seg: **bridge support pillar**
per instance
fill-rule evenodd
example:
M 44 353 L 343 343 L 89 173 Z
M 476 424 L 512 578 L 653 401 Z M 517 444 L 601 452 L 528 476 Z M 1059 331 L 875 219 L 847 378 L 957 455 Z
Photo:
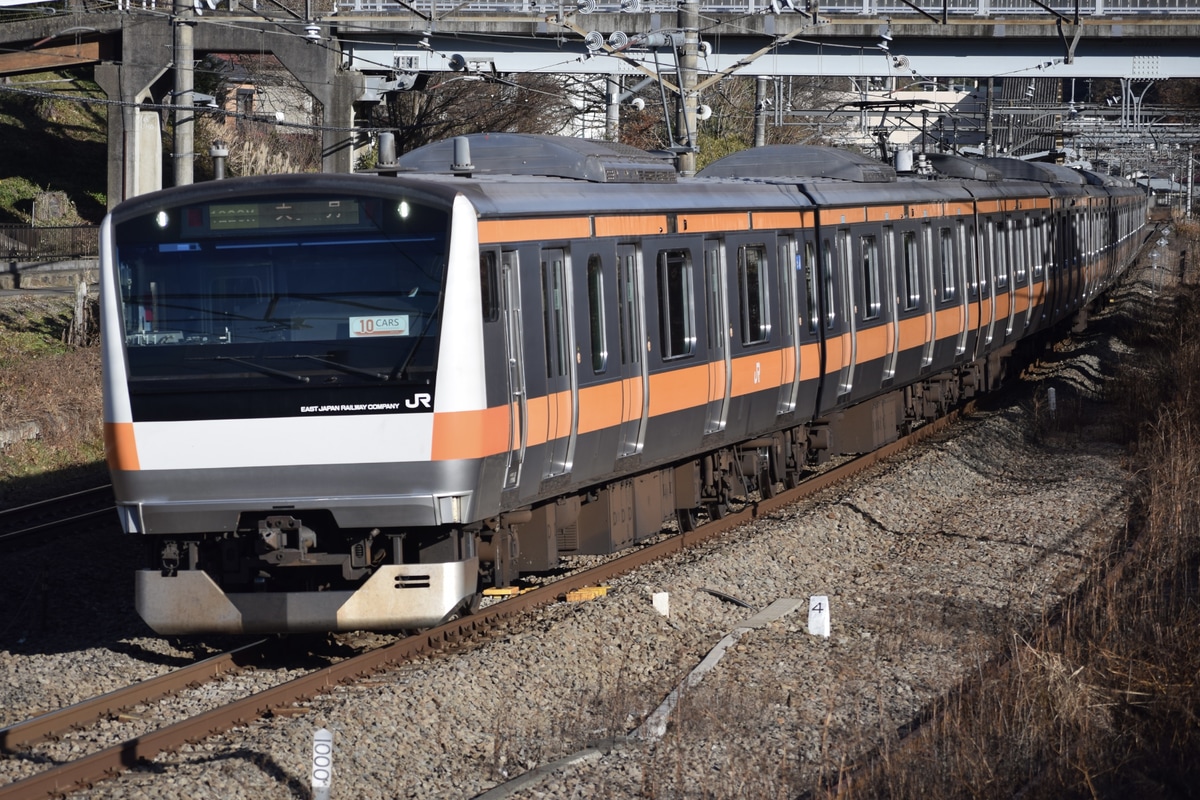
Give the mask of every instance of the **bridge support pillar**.
M 142 108 L 140 104 L 149 100 L 151 86 L 169 69 L 158 54 L 171 52 L 172 28 L 166 20 L 150 19 L 140 23 L 131 23 L 125 28 L 126 55 L 122 64 L 105 62 L 94 66 L 94 78 L 110 100 L 118 101 L 108 106 L 108 160 L 107 205 L 109 210 L 125 199 L 162 188 L 162 145 L 161 118 L 156 108 Z M 152 57 L 131 57 L 130 51 L 135 49 L 140 54 L 156 54 Z M 137 42 L 136 47 L 131 47 L 129 42 Z

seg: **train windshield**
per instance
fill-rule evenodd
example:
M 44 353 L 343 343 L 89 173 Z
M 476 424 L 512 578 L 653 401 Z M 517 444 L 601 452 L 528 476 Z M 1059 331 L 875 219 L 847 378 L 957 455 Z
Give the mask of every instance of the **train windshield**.
M 131 382 L 197 381 L 263 384 L 405 381 L 433 372 L 447 254 L 448 212 L 428 205 L 383 197 L 290 195 L 225 199 L 165 209 L 117 224 L 115 250 Z

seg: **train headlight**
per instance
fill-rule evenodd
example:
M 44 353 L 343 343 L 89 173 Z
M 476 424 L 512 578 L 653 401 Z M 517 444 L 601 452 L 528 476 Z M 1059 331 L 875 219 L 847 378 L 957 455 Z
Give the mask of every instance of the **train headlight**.
M 166 228 L 169 221 L 169 217 L 166 211 L 159 211 L 155 217 L 156 224 L 161 228 Z
M 402 200 L 399 204 L 397 210 L 401 219 L 407 219 L 410 213 L 411 209 L 407 201 Z

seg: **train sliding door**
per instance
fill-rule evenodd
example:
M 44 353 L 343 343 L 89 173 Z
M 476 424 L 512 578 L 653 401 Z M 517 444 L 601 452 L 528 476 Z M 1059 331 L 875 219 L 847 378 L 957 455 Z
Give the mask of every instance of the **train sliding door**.
M 779 326 L 782 376 L 777 413 L 784 416 L 796 409 L 800 377 L 800 345 L 797 334 L 798 322 L 798 313 L 796 305 L 796 271 L 797 255 L 795 239 L 791 236 L 780 236 L 777 242 L 777 271 L 779 306 Z
M 852 311 L 852 300 L 855 295 L 855 277 L 853 267 L 855 257 L 850 229 L 839 229 L 836 234 L 837 244 L 837 284 L 842 289 L 835 301 L 836 314 L 843 320 L 846 327 L 846 334 L 843 338 L 838 366 L 837 394 L 839 398 L 850 394 L 854 385 L 854 375 L 858 345 L 856 316 Z
M 510 418 L 507 459 L 503 488 L 507 490 L 516 488 L 519 483 L 528 440 L 528 409 L 525 377 L 518 255 L 516 251 L 504 251 L 501 256 L 501 275 L 500 284 L 502 311 L 504 322 L 504 341 L 507 364 L 508 391 L 510 400 Z
M 644 282 L 640 251 L 635 244 L 619 244 L 617 250 L 618 320 L 622 385 L 621 398 L 622 406 L 618 457 L 632 456 L 640 452 L 644 444 L 648 410 L 648 381 L 644 309 Z
M 883 385 L 887 386 L 895 377 L 897 369 L 897 361 L 900 348 L 900 330 L 899 317 L 901 298 L 897 284 L 896 265 L 896 238 L 893 226 L 887 225 L 882 228 L 882 275 L 883 309 L 887 319 L 887 339 L 882 377 Z
M 723 257 L 723 248 L 721 240 L 708 240 L 704 246 L 704 281 L 708 359 L 708 402 L 704 432 L 710 434 L 722 431 L 726 427 L 729 407 L 731 386 L 731 358 Z
M 543 477 L 548 478 L 569 472 L 572 464 L 577 427 L 578 391 L 574 355 L 576 351 L 571 319 L 571 283 L 564 249 L 547 249 L 541 251 L 542 306 L 545 338 L 546 390 L 546 455 L 543 468 Z

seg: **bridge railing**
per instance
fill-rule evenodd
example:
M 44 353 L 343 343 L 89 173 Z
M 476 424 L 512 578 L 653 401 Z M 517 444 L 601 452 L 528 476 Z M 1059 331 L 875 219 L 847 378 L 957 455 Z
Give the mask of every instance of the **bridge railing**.
M 90 225 L 51 227 L 39 227 L 17 224 L 0 224 L 0 259 L 7 261 L 43 261 L 98 257 L 98 226 Z
M 425 14 L 442 15 L 454 10 L 456 16 L 480 13 L 548 14 L 558 12 L 615 12 L 619 11 L 674 12 L 678 4 L 672 0 L 478 0 L 464 4 L 459 0 L 405 0 L 404 4 L 391 0 L 335 0 L 337 11 L 351 13 L 409 15 L 415 10 Z M 1032 0 L 945 0 L 947 15 L 957 17 L 1043 16 L 1047 7 L 1069 19 L 1075 15 L 1075 0 L 1053 0 L 1043 3 Z M 1079 0 L 1079 15 L 1089 17 L 1160 17 L 1169 15 L 1200 16 L 1200 0 Z M 775 0 L 782 13 L 792 13 L 791 8 L 810 10 L 815 6 L 821 16 L 871 16 L 906 17 L 921 16 L 921 12 L 900 0 L 790 0 Z M 771 0 L 700 0 L 701 12 L 743 14 L 774 13 Z M 267 0 L 195 0 L 197 11 L 252 11 L 270 7 Z M 171 11 L 174 0 L 117 0 L 119 10 L 137 9 Z M 936 17 L 942 15 L 943 5 L 940 0 L 915 3 L 923 12 Z

